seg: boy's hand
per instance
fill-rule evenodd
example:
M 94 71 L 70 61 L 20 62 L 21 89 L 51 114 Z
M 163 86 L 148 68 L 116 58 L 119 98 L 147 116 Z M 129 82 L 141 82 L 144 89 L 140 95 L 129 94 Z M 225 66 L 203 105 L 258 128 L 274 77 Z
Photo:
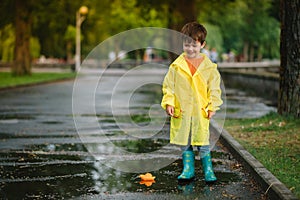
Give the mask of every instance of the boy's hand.
M 211 119 L 212 117 L 213 116 L 217 113 L 209 110 L 208 113 L 208 119 Z
M 169 116 L 174 117 L 174 107 L 169 105 L 167 105 L 166 108 L 166 112 Z

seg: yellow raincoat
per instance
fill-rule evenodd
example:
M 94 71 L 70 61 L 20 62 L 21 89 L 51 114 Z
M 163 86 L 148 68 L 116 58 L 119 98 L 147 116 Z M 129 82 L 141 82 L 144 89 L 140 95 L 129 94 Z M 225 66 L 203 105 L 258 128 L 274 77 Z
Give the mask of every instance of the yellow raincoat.
M 192 76 L 187 63 L 184 57 L 185 53 L 183 53 L 171 64 L 163 82 L 163 96 L 161 105 L 164 110 L 168 104 L 175 108 L 175 115 L 177 118 L 173 117 L 171 118 L 170 137 L 170 143 L 180 145 L 188 145 L 189 136 L 190 132 L 191 144 L 196 146 L 209 145 L 209 120 L 207 117 L 208 110 L 214 111 L 218 110 L 220 105 L 223 103 L 221 99 L 220 79 L 220 75 L 217 69 L 217 65 L 211 62 L 209 58 L 205 54 L 201 54 L 204 58 L 204 59 L 193 76 Z

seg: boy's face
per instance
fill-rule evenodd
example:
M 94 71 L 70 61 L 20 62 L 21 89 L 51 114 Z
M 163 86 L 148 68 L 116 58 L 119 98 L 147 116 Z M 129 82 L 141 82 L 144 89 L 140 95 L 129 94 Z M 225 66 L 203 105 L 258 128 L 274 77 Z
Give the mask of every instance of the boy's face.
M 185 55 L 189 58 L 197 58 L 199 55 L 201 48 L 203 48 L 205 45 L 205 43 L 201 44 L 200 42 L 196 41 L 184 41 L 183 44 L 183 51 L 187 54 Z

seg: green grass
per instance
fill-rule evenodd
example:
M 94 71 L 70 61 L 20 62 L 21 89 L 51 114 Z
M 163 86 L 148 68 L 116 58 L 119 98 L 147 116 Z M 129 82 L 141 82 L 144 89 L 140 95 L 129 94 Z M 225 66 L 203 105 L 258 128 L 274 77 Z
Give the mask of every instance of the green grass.
M 43 83 L 46 82 L 60 80 L 68 78 L 73 78 L 77 75 L 74 73 L 33 73 L 32 75 L 20 76 L 21 77 L 14 76 L 9 72 L 0 72 L 0 88 L 5 88 L 10 87 L 21 86 L 31 84 Z
M 236 139 L 254 156 L 274 175 L 282 182 L 300 199 L 300 178 L 299 174 L 300 164 L 300 119 L 296 119 L 291 117 L 285 117 L 281 116 L 276 113 L 271 113 L 263 117 L 255 119 L 227 119 L 225 123 L 225 129 Z

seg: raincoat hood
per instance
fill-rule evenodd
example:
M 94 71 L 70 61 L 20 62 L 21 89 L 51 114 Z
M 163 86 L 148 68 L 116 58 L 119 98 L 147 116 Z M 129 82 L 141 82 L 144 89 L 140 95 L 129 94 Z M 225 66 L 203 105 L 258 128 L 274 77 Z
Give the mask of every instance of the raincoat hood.
M 217 64 L 213 63 L 208 57 L 206 54 L 202 53 L 200 53 L 201 57 L 204 57 L 203 61 L 198 68 L 197 72 L 199 69 L 200 71 L 204 70 L 213 69 L 211 68 L 217 69 Z M 188 74 L 190 71 L 187 64 L 185 59 L 186 53 L 182 53 L 171 65 L 178 65 L 176 66 L 183 68 Z

